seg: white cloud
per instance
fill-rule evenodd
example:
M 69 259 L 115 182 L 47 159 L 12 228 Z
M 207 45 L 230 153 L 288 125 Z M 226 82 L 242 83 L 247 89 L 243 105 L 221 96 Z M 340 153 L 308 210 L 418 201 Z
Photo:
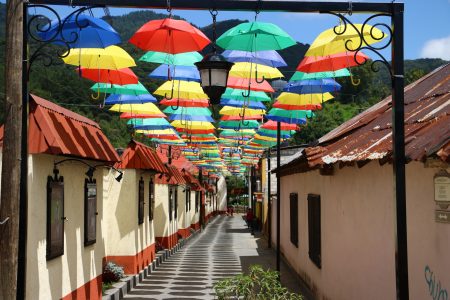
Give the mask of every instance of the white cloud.
M 446 60 L 450 60 L 450 36 L 447 37 L 438 39 L 433 39 L 426 42 L 422 49 L 421 53 L 421 57 L 426 58 L 440 58 Z

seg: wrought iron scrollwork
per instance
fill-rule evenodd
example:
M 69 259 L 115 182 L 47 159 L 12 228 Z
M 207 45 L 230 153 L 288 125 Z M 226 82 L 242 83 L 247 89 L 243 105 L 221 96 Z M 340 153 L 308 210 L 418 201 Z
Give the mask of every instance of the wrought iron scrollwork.
M 340 24 L 334 27 L 333 30 L 336 35 L 343 35 L 350 26 L 352 28 L 357 32 L 358 36 L 356 43 L 350 39 L 345 41 L 345 47 L 347 51 L 352 52 L 355 61 L 359 66 L 366 64 L 367 60 L 362 61 L 362 62 L 357 59 L 357 55 L 363 50 L 367 50 L 375 54 L 378 58 L 371 61 L 370 67 L 373 72 L 379 72 L 379 64 L 385 65 L 390 73 L 391 77 L 393 76 L 390 63 L 381 53 L 380 51 L 390 46 L 392 42 L 393 34 L 392 28 L 387 24 L 381 22 L 377 22 L 371 25 L 368 23 L 380 17 L 391 17 L 391 15 L 385 13 L 375 14 L 369 17 L 363 22 L 360 30 L 346 17 L 342 14 L 330 12 L 326 12 L 326 14 L 330 14 L 339 18 Z M 368 37 L 376 41 L 381 41 L 386 38 L 387 38 L 385 42 L 381 43 L 381 45 L 375 45 L 369 44 L 364 34 L 366 26 L 371 26 Z M 376 34 L 374 29 L 380 29 L 380 28 L 386 31 L 381 30 L 382 34 Z

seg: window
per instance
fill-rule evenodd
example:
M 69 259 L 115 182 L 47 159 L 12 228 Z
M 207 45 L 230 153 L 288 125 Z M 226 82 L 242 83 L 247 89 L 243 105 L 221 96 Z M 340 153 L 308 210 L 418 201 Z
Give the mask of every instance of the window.
M 64 254 L 64 223 L 65 219 L 64 214 L 64 181 L 62 176 L 58 176 L 57 170 L 55 170 L 54 177 L 48 175 L 47 188 L 47 251 L 46 256 L 47 260 L 55 258 Z
M 149 186 L 149 220 L 152 221 L 154 217 L 155 201 L 155 188 L 154 183 L 152 179 L 150 179 Z
M 169 206 L 169 221 L 172 221 L 173 202 L 173 191 L 172 186 L 169 185 L 168 187 L 169 189 L 169 204 L 168 202 Z
M 142 176 L 139 181 L 138 200 L 138 224 L 142 224 L 144 221 L 144 182 Z
M 199 193 L 201 192 L 197 191 L 195 193 L 195 211 L 197 214 L 199 207 Z
M 177 219 L 178 213 L 178 187 L 176 186 L 172 187 L 174 188 L 174 204 L 175 202 L 174 207 L 174 218 Z
M 321 268 L 321 212 L 320 214 L 321 206 L 321 200 L 320 195 L 308 194 L 308 222 L 309 244 L 309 256 L 311 260 L 315 263 L 318 268 Z
M 291 193 L 290 196 L 290 239 L 293 245 L 294 244 L 297 248 L 298 246 L 298 194 L 296 193 Z
M 188 187 L 187 186 L 185 190 L 186 194 L 186 199 L 185 208 L 186 212 L 190 211 L 190 188 Z
M 85 179 L 84 196 L 85 201 L 84 206 L 84 229 L 85 227 L 84 236 L 84 245 L 86 246 L 94 244 L 96 241 L 96 222 L 98 213 L 97 212 L 97 188 L 95 179 Z

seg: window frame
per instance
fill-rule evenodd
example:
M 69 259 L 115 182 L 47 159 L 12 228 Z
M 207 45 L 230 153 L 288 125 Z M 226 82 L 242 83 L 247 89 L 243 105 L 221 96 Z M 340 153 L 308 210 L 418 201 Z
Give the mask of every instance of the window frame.
M 321 270 L 321 206 L 321 196 L 317 194 L 308 194 L 308 230 L 309 250 L 308 252 L 310 260 Z
M 173 202 L 173 189 L 171 185 L 168 185 L 169 196 L 168 198 L 169 210 L 168 208 L 169 218 L 169 222 L 173 221 L 172 220 Z
M 98 214 L 97 209 L 98 190 L 97 189 L 96 179 L 91 179 L 85 178 L 84 195 L 84 246 L 88 246 L 96 243 L 97 217 Z M 90 188 L 95 187 L 95 198 L 89 194 Z M 93 224 L 93 229 L 91 232 L 91 227 L 89 226 L 89 222 L 92 217 L 95 220 Z M 94 204 L 91 206 L 91 202 Z
M 138 225 L 140 225 L 144 223 L 144 207 L 145 202 L 144 199 L 145 191 L 145 187 L 143 177 L 141 177 L 138 183 Z
M 152 177 L 151 179 L 150 177 L 149 186 L 149 221 L 153 221 L 154 217 L 155 203 L 155 184 Z
M 289 222 L 290 226 L 290 240 L 293 245 L 298 248 L 299 242 L 299 231 L 298 200 L 298 193 L 290 193 L 289 197 L 290 201 L 289 202 L 290 218 Z
M 58 176 L 59 171 L 55 169 L 54 172 L 54 177 L 48 175 L 47 184 L 47 198 L 46 235 L 46 260 L 50 260 L 58 257 L 64 255 L 64 223 L 66 219 L 64 215 L 64 204 L 65 200 L 64 193 L 64 180 L 63 176 Z M 58 241 L 52 240 L 52 236 L 54 236 L 54 230 L 58 230 L 58 228 L 52 227 L 52 205 L 56 201 L 60 201 L 62 205 L 60 212 L 56 217 L 54 221 L 58 220 L 60 228 L 59 227 L 60 233 Z M 60 190 L 61 198 L 55 200 L 53 196 L 55 190 Z M 59 242 L 59 244 L 53 247 L 52 246 L 55 242 Z
M 178 218 L 178 187 L 176 184 L 174 187 L 174 217 L 175 220 L 179 219 Z

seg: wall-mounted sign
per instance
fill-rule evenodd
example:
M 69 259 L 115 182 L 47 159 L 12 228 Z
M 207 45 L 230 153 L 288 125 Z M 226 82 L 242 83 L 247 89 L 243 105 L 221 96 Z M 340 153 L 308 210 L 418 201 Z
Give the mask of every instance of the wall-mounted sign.
M 434 179 L 435 195 L 435 201 L 443 208 L 447 208 L 450 204 L 450 174 L 445 171 L 446 170 L 441 171 L 435 175 Z
M 435 213 L 435 218 L 436 222 L 446 223 L 450 223 L 450 211 L 446 211 L 436 210 Z

